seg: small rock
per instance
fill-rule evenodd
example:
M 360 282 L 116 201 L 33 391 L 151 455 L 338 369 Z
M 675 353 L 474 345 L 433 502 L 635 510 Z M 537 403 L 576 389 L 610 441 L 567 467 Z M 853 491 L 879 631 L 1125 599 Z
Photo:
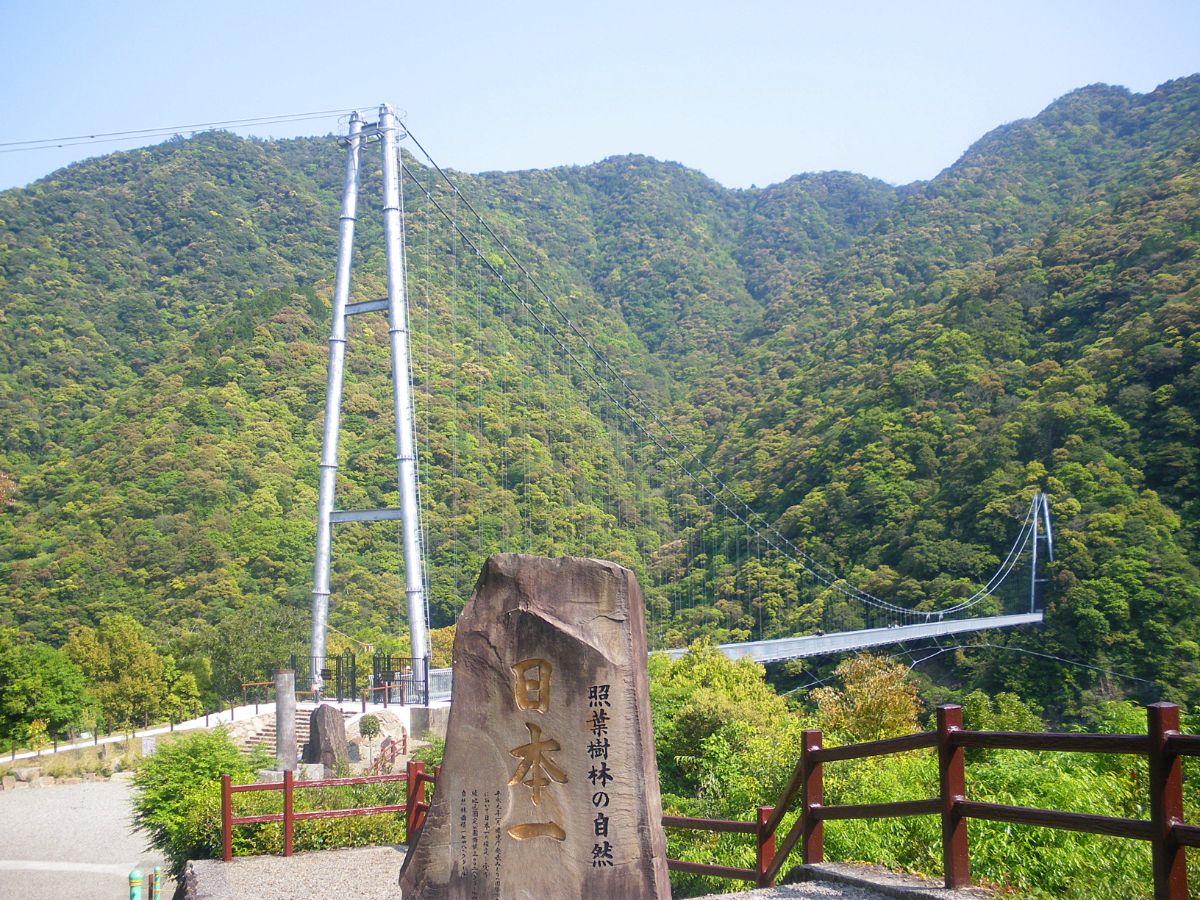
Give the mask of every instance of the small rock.
M 15 787 L 17 779 L 11 775 L 5 775 L 0 781 L 0 790 L 13 790 Z
M 84 778 L 71 776 L 69 777 L 64 777 L 57 779 L 57 784 L 62 785 L 74 785 L 83 783 Z
M 30 782 L 31 787 L 41 788 L 42 787 L 50 787 L 55 785 L 56 781 L 55 776 L 42 776 L 34 779 Z
M 326 777 L 324 765 L 319 764 L 303 764 L 299 766 L 298 780 L 322 780 Z

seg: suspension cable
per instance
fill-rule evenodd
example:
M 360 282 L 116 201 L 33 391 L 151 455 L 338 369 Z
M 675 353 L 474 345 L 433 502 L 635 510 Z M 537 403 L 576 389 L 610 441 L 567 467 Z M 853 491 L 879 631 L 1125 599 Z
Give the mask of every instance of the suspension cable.
M 932 611 L 916 610 L 894 604 L 859 588 L 816 560 L 771 524 L 716 474 L 650 407 L 624 376 L 614 370 L 610 361 L 553 299 L 506 243 L 494 230 L 406 125 L 406 133 L 449 188 L 456 202 L 466 207 L 486 233 L 514 264 L 550 309 L 603 367 L 605 374 L 623 388 L 625 396 L 646 413 L 647 419 L 661 429 L 688 458 L 684 461 L 623 403 L 615 397 L 597 373 L 589 369 L 557 334 L 550 331 L 547 320 L 492 262 L 423 184 L 417 183 L 437 210 L 504 287 L 533 318 L 536 323 L 596 384 L 604 396 L 689 479 L 735 520 L 762 537 L 769 547 L 795 562 L 826 587 L 862 603 L 902 616 L 920 616 L 927 620 L 962 611 L 983 601 L 1003 583 L 1012 570 L 1030 530 L 1030 515 L 1037 510 L 1036 499 L 1026 516 L 1016 542 L 1005 561 L 985 586 L 969 598 L 948 608 Z M 690 468 L 694 464 L 718 487 L 715 491 Z M 726 494 L 746 513 L 736 510 L 721 496 Z

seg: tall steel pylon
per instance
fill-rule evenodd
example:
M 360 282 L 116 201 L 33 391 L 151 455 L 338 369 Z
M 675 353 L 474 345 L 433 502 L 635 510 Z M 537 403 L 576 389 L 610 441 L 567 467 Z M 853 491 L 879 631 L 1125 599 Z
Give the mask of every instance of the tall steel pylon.
M 320 692 L 326 654 L 333 524 L 346 521 L 401 521 L 407 606 L 413 667 L 425 666 L 429 651 L 425 575 L 422 549 L 404 250 L 403 205 L 399 174 L 399 128 L 391 106 L 381 105 L 377 123 L 365 123 L 357 111 L 351 115 L 349 127 L 329 349 L 326 404 L 320 471 L 316 552 L 312 596 L 311 687 Z M 348 316 L 385 310 L 388 315 L 391 354 L 397 471 L 400 502 L 398 509 L 334 510 L 341 406 L 346 346 L 346 323 Z M 359 189 L 360 151 L 364 143 L 374 140 L 381 144 L 383 164 L 383 227 L 385 243 L 388 297 L 350 303 L 351 264 Z

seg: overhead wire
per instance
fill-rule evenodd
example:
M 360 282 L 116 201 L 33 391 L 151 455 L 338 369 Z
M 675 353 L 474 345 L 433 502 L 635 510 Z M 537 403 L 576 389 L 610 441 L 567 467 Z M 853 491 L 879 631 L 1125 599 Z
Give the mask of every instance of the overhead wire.
M 193 133 L 206 130 L 243 128 L 257 125 L 284 124 L 346 115 L 354 112 L 356 108 L 346 108 L 240 119 L 235 119 L 121 131 L 67 136 L 50 138 L 0 142 L 0 153 L 24 152 L 105 143 L 165 137 L 187 132 Z

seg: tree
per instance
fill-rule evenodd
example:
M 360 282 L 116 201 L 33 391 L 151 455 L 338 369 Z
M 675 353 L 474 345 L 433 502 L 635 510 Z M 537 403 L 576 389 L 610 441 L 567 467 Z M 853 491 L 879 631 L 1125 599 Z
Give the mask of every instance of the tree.
M 221 698 L 239 696 L 243 682 L 264 680 L 287 663 L 290 653 L 297 652 L 303 657 L 308 621 L 307 614 L 301 610 L 265 603 L 260 603 L 239 610 L 222 618 L 211 633 L 208 654 L 212 664 L 212 686 Z
M 380 723 L 377 717 L 372 714 L 368 714 L 361 717 L 358 724 L 360 733 L 368 742 L 369 752 L 369 765 L 373 764 L 372 754 L 373 748 L 373 739 L 379 735 L 381 730 Z
M 35 720 L 41 721 L 46 732 L 54 736 L 64 735 L 80 723 L 88 699 L 82 673 L 63 652 L 31 640 L 28 636 L 11 629 L 0 629 L 0 741 L 20 741 L 26 738 L 30 724 Z
M 81 627 L 68 638 L 65 651 L 82 672 L 97 703 L 106 725 L 137 725 L 169 716 L 180 717 L 191 711 L 199 697 L 196 682 L 192 673 L 179 671 L 171 657 L 162 655 L 144 637 L 144 629 L 128 615 L 113 615 L 102 620 L 98 628 Z
M 817 705 L 818 717 L 824 730 L 843 737 L 849 742 L 867 741 L 911 733 L 917 730 L 919 705 L 917 688 L 905 666 L 880 656 L 864 653 L 846 659 L 837 666 L 833 673 L 842 681 L 842 688 L 822 687 L 811 692 L 810 697 Z
M 683 657 L 673 661 L 664 654 L 652 654 L 649 663 L 650 694 L 658 760 L 665 790 L 687 795 L 697 790 L 696 771 L 691 761 L 699 757 L 705 742 L 726 729 L 744 727 L 754 731 L 772 730 L 779 722 L 792 718 L 786 703 L 765 681 L 763 666 L 746 659 L 731 661 L 713 646 L 696 642 Z

